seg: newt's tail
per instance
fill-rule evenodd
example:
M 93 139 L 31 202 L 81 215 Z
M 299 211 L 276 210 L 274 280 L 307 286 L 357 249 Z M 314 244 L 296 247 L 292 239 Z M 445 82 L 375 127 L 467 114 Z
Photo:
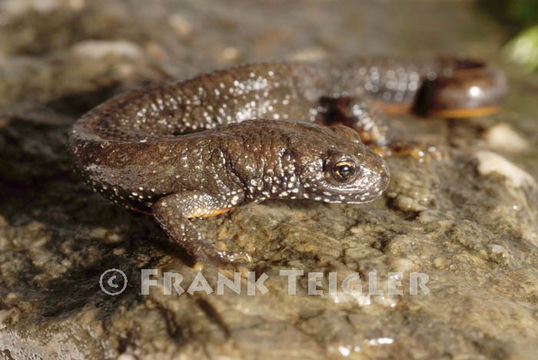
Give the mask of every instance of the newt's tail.
M 501 70 L 491 67 L 481 60 L 460 58 L 439 58 L 440 70 L 435 79 L 426 79 L 416 99 L 415 111 L 420 114 L 448 118 L 460 118 L 490 115 L 499 111 L 501 102 L 507 91 L 507 84 L 505 75 Z

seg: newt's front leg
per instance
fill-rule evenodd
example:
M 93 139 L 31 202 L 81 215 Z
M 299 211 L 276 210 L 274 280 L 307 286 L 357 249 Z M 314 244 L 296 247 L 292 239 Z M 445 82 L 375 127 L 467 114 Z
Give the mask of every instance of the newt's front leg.
M 384 113 L 373 102 L 368 99 L 360 99 L 344 96 L 346 97 L 324 97 L 320 99 L 320 103 L 321 109 L 319 121 L 322 125 L 332 126 L 340 124 L 353 128 L 360 136 L 363 143 L 378 148 L 386 147 L 393 140 L 394 134 L 393 128 Z
M 322 110 L 320 114 L 319 122 L 328 126 L 333 126 L 341 124 L 354 129 L 359 135 L 363 143 L 371 147 L 374 151 L 383 156 L 410 156 L 421 161 L 433 159 L 441 159 L 446 156 L 438 149 L 434 146 L 406 141 L 399 139 L 390 122 L 386 115 L 379 106 L 367 98 L 359 99 L 352 97 L 338 97 L 334 98 L 321 98 L 320 103 Z
M 203 192 L 197 191 L 190 191 L 168 195 L 158 200 L 152 207 L 154 218 L 165 231 L 168 235 L 170 239 L 187 250 L 195 258 L 198 263 L 203 263 L 210 259 L 227 263 L 246 258 L 240 254 L 235 254 L 216 249 L 214 245 L 210 244 L 196 229 L 189 219 L 203 217 L 209 217 L 219 215 L 232 209 L 233 205 L 226 201 Z

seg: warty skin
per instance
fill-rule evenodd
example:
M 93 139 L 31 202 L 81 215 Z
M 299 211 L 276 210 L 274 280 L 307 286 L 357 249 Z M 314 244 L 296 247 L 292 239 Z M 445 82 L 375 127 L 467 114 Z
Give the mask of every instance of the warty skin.
M 408 109 L 412 107 L 423 81 L 437 77 L 448 68 L 447 62 L 416 62 L 382 58 L 363 58 L 341 64 L 328 62 L 314 63 L 290 63 L 249 65 L 199 76 L 191 80 L 168 83 L 119 95 L 93 109 L 75 123 L 70 138 L 70 150 L 77 166 L 92 188 L 114 202 L 139 211 L 151 213 L 173 241 L 185 248 L 200 262 L 208 259 L 228 261 L 235 260 L 235 254 L 218 251 L 197 232 L 189 219 L 216 215 L 247 202 L 257 202 L 269 199 L 311 199 L 317 201 L 358 204 L 374 200 L 382 194 L 389 182 L 389 172 L 384 160 L 365 145 L 361 138 L 371 144 L 385 146 L 391 142 L 390 126 L 374 102 L 382 107 Z M 334 125 L 330 129 L 320 124 Z M 484 99 L 486 105 L 494 100 Z

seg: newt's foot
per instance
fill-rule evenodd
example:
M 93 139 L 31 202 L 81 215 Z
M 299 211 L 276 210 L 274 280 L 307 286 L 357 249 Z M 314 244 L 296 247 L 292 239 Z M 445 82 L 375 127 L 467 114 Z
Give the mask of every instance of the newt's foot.
M 433 160 L 445 160 L 449 158 L 448 152 L 444 151 L 433 145 L 425 144 L 420 144 L 412 142 L 394 142 L 389 145 L 381 147 L 372 147 L 373 151 L 383 157 L 393 156 L 402 157 L 411 157 L 421 162 L 425 162 Z
M 225 265 L 232 265 L 239 266 L 253 263 L 253 258 L 249 253 L 241 251 L 242 252 L 238 252 L 222 251 L 216 250 L 210 254 L 205 254 L 202 256 L 197 256 L 195 260 L 195 264 L 193 265 L 193 269 L 199 271 L 203 269 L 206 263 L 210 260 L 215 263 Z
M 248 254 L 230 252 L 216 248 L 212 243 L 207 241 L 196 229 L 190 219 L 216 216 L 230 210 L 234 206 L 230 206 L 226 201 L 208 194 L 197 191 L 190 191 L 181 193 L 171 194 L 160 199 L 153 205 L 152 209 L 154 218 L 161 227 L 168 235 L 170 240 L 184 249 L 193 257 L 196 262 L 196 267 L 201 267 L 201 264 L 211 261 L 222 264 L 227 264 L 237 262 L 251 262 L 252 260 Z

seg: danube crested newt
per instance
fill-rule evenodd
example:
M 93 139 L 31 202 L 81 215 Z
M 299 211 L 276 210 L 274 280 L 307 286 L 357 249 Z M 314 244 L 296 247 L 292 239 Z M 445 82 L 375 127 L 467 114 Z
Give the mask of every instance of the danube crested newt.
M 208 260 L 234 261 L 236 254 L 218 250 L 195 229 L 190 219 L 218 215 L 244 203 L 275 199 L 309 199 L 333 203 L 357 204 L 372 201 L 381 195 L 389 184 L 389 170 L 383 158 L 370 148 L 390 149 L 394 141 L 390 125 L 383 114 L 421 109 L 427 114 L 444 117 L 467 117 L 491 114 L 498 110 L 499 102 L 507 89 L 503 73 L 478 60 L 455 58 L 443 58 L 422 62 L 387 58 L 367 57 L 346 62 L 274 63 L 246 65 L 201 75 L 189 80 L 169 82 L 118 95 L 86 113 L 74 124 L 70 137 L 70 150 L 77 166 L 94 190 L 116 203 L 131 209 L 151 214 L 173 241 L 183 247 L 200 262 Z

